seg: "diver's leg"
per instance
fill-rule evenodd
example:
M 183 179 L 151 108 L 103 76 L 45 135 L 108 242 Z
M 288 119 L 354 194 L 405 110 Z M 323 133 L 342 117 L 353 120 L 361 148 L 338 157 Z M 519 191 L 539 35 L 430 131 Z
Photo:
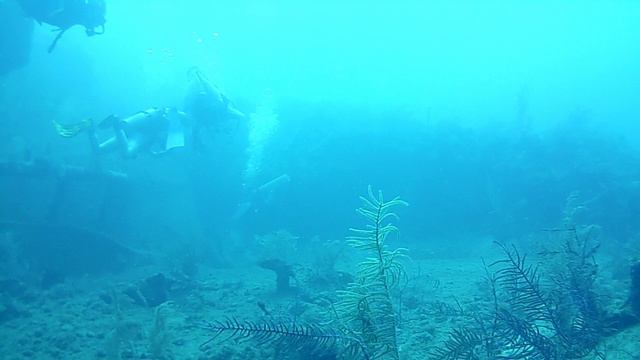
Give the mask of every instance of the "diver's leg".
M 97 137 L 95 125 L 92 120 L 88 129 L 88 134 L 90 143 L 92 150 L 97 155 L 100 151 L 99 141 Z
M 114 124 L 115 137 L 117 145 L 120 149 L 121 153 L 126 157 L 131 157 L 135 156 L 138 150 L 139 146 L 137 140 L 128 138 L 123 128 L 123 123 L 119 121 Z
M 230 118 L 237 119 L 243 119 L 246 117 L 245 114 L 238 110 L 233 104 L 229 103 L 227 106 L 227 113 Z
M 95 126 L 92 122 L 88 130 L 89 139 L 93 153 L 97 155 L 104 153 L 111 152 L 117 148 L 117 142 L 116 138 L 112 136 L 104 141 L 100 142 L 97 136 Z
M 124 131 L 121 127 L 117 126 L 114 126 L 115 139 L 117 140 L 117 143 L 120 149 L 125 153 L 128 147 L 128 141 L 126 135 Z
M 128 141 L 128 142 L 125 154 L 126 157 L 130 157 L 131 158 L 136 156 L 139 152 L 140 147 L 139 141 L 135 140 L 136 139 L 132 139 Z
M 110 137 L 110 138 L 104 141 L 98 145 L 97 150 L 98 153 L 105 153 L 113 151 L 117 149 L 119 145 L 117 140 L 116 137 Z

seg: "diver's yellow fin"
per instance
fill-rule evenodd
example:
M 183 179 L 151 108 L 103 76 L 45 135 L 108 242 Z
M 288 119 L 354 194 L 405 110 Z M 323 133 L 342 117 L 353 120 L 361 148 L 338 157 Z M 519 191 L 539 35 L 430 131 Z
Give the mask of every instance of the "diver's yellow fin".
M 91 119 L 86 119 L 77 123 L 71 124 L 62 124 L 54 120 L 53 124 L 56 131 L 60 136 L 66 138 L 70 138 L 74 137 L 85 130 L 90 129 L 93 125 Z

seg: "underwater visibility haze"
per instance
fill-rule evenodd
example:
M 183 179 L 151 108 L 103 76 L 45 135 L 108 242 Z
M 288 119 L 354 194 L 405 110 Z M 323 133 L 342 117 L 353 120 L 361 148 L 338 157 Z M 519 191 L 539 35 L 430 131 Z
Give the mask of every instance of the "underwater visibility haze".
M 0 359 L 394 359 L 640 359 L 640 22 L 640 3 L 633 1 L 475 1 L 105 0 L 0 0 Z

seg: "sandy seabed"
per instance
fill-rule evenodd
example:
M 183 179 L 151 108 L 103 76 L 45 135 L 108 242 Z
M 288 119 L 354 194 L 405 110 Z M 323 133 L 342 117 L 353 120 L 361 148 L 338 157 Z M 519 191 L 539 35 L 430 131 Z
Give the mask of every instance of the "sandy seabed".
M 154 266 L 136 268 L 119 274 L 68 280 L 43 291 L 25 287 L 16 290 L 19 294 L 0 311 L 13 314 L 0 324 L 0 352 L 2 359 L 165 359 L 231 360 L 250 359 L 311 359 L 304 354 L 282 353 L 268 345 L 261 346 L 254 342 L 216 341 L 201 347 L 213 334 L 203 326 L 205 322 L 230 318 L 256 321 L 284 319 L 296 319 L 313 322 L 326 320 L 335 290 L 307 284 L 313 269 L 300 265 L 298 279 L 293 283 L 303 289 L 309 285 L 310 290 L 286 296 L 275 295 L 275 274 L 257 266 L 217 269 L 202 268 L 192 279 Z M 481 261 L 477 257 L 466 259 L 426 259 L 412 262 L 407 287 L 403 290 L 398 341 L 402 359 L 426 359 L 429 348 L 441 344 L 451 330 L 468 323 L 469 318 L 460 314 L 460 309 L 472 311 L 486 301 L 483 278 L 485 274 Z M 603 340 L 608 359 L 640 359 L 640 327 L 634 327 Z M 160 305 L 146 305 L 140 283 L 160 273 L 167 279 L 166 298 Z M 328 359 L 336 357 L 312 357 L 320 359 Z

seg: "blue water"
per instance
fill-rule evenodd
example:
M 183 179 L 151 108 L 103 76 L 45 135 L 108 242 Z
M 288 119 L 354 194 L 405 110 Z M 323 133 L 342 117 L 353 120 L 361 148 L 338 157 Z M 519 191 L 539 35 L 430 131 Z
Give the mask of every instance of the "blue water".
M 130 283 L 175 268 L 165 258 L 185 258 L 184 263 L 209 269 L 198 273 L 201 282 L 214 270 L 250 266 L 266 255 L 260 239 L 283 230 L 301 253 L 309 243 L 336 241 L 343 244 L 349 228 L 362 226 L 363 220 L 355 211 L 370 185 L 390 199 L 398 195 L 411 205 L 398 211 L 396 246 L 407 247 L 417 260 L 466 258 L 475 263 L 498 254 L 491 242 L 514 243 L 532 253 L 550 229 L 596 226 L 602 259 L 601 271 L 620 282 L 608 286 L 619 295 L 606 308 L 610 309 L 628 300 L 628 261 L 640 255 L 640 108 L 640 4 L 634 1 L 304 1 L 106 0 L 104 34 L 88 37 L 81 25 L 66 31 L 50 54 L 47 50 L 56 34 L 50 24 L 33 22 L 12 0 L 0 1 L 0 219 L 2 296 L 0 300 L 0 320 L 26 331 L 28 318 L 38 318 L 37 305 L 10 291 L 9 283 L 19 283 L 35 295 L 88 276 L 108 288 L 118 281 L 105 277 L 125 273 Z M 90 118 L 96 124 L 113 115 L 123 118 L 153 107 L 189 112 L 186 101 L 197 70 L 246 116 L 239 119 L 222 119 L 185 145 L 157 155 L 145 151 L 129 158 L 118 152 L 95 154 L 85 129 L 71 138 L 60 137 L 52 123 L 71 125 Z M 94 358 L 96 351 L 71 355 L 73 347 L 51 352 L 47 341 L 33 346 L 35 358 Z M 111 242 L 142 255 L 112 263 Z M 16 340 L 5 340 L 0 348 L 8 360 L 30 357 L 15 350 Z M 202 351 L 172 349 L 164 358 L 196 359 Z M 108 124 L 97 129 L 103 139 L 114 133 Z M 87 178 L 70 171 L 69 167 L 94 174 Z M 292 249 L 279 249 L 283 258 Z

